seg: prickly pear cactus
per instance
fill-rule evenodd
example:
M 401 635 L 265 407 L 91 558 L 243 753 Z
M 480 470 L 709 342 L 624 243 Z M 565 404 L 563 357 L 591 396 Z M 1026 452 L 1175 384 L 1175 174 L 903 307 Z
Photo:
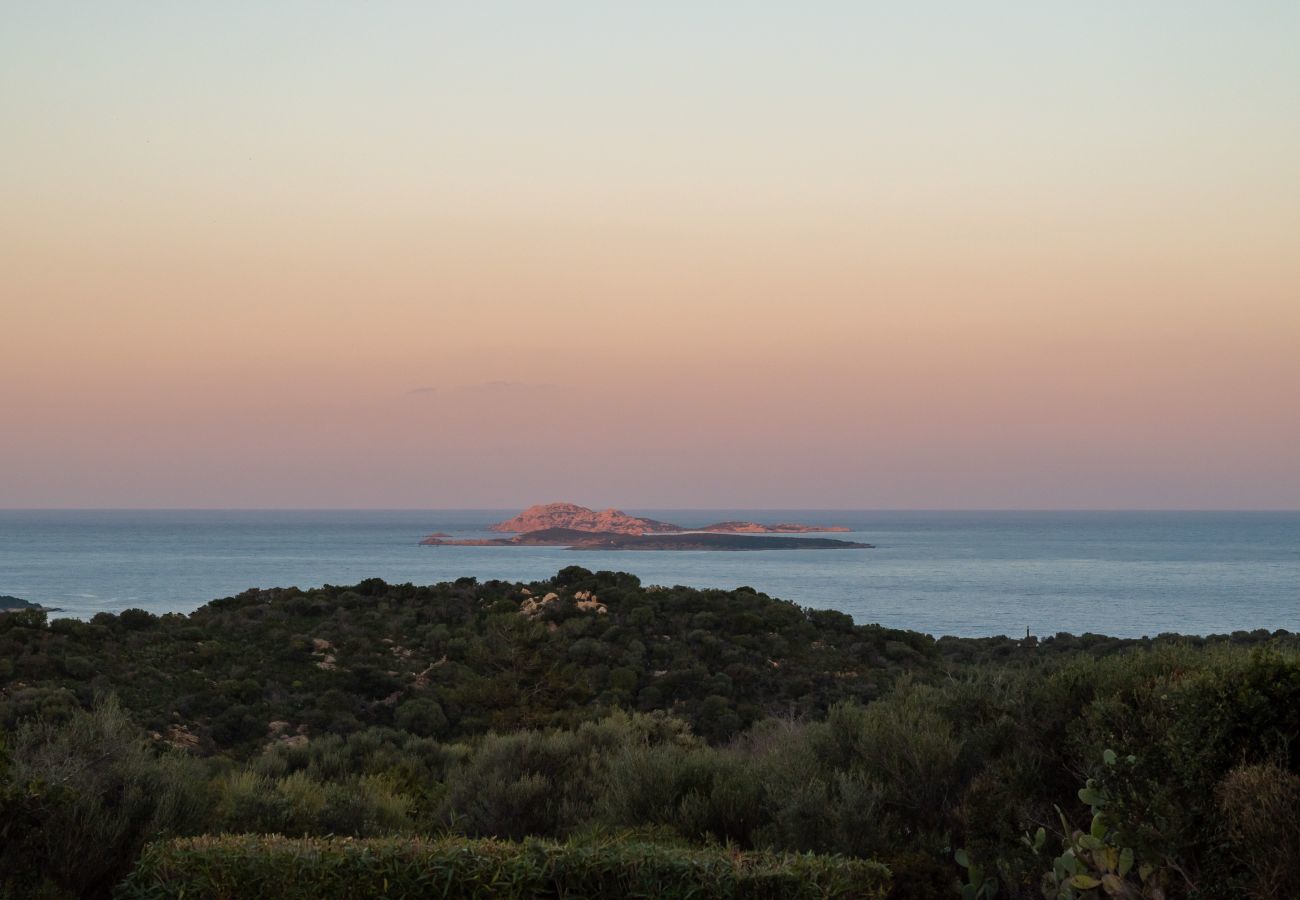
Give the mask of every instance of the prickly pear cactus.
M 1107 811 L 1112 799 L 1105 786 L 1090 778 L 1078 793 L 1079 799 L 1090 806 L 1092 817 L 1089 828 L 1085 831 L 1073 827 L 1063 812 L 1057 808 L 1061 823 L 1063 852 L 1052 860 L 1051 869 L 1043 874 L 1042 893 L 1047 900 L 1100 900 L 1104 898 L 1121 898 L 1125 900 L 1166 900 L 1164 867 L 1140 860 L 1132 847 L 1123 846 Z M 1102 760 L 1108 768 L 1134 765 L 1137 759 L 1132 756 L 1121 758 L 1114 751 L 1106 749 Z M 1035 853 L 1041 854 L 1047 840 L 1047 831 L 1040 827 L 1033 836 L 1027 835 L 1022 840 Z
M 985 875 L 982 867 L 972 861 L 965 849 L 958 848 L 955 852 L 954 857 L 959 866 L 966 870 L 965 880 L 959 882 L 958 887 L 962 900 L 993 900 L 998 896 L 999 884 L 995 877 Z

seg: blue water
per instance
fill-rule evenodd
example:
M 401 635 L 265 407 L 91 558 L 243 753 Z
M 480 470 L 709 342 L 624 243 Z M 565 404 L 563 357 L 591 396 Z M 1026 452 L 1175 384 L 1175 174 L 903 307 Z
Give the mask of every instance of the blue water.
M 1127 637 L 1172 632 L 1203 634 L 1262 628 L 1300 631 L 1300 512 L 848 512 L 842 511 L 628 510 L 688 525 L 735 518 L 847 525 L 855 533 L 835 536 L 875 543 L 878 549 L 857 551 L 667 552 L 578 552 L 555 548 L 424 547 L 417 541 L 434 530 L 470 537 L 514 511 L 0 511 L 0 592 L 58 607 L 74 617 L 137 606 L 155 612 L 188 611 L 209 600 L 254 587 L 349 584 L 374 575 L 392 582 L 431 583 L 468 575 L 526 581 L 550 576 L 566 565 L 632 571 L 650 583 L 729 588 L 744 585 L 809 606 L 842 610 L 858 621 L 961 636 L 1089 631 Z

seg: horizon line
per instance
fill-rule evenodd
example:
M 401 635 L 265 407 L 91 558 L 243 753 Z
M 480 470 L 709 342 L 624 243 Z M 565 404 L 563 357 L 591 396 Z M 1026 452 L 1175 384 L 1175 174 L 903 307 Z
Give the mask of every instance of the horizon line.
M 909 507 L 803 506 L 645 506 L 626 504 L 615 509 L 640 511 L 701 512 L 731 511 L 744 512 L 833 512 L 908 513 L 926 512 L 949 513 L 1043 512 L 1080 513 L 1300 513 L 1300 507 L 1010 507 L 948 507 L 926 506 Z M 63 506 L 17 507 L 0 506 L 0 512 L 495 512 L 508 512 L 522 508 L 515 506 L 440 506 L 432 507 L 410 506 L 265 506 L 233 507 L 205 506 Z

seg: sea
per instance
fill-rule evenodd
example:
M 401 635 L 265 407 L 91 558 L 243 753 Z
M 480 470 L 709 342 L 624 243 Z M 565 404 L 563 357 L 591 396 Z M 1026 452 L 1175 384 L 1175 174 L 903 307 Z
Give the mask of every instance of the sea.
M 82 618 L 129 608 L 182 613 L 253 587 L 347 585 L 375 576 L 393 583 L 429 584 L 465 576 L 514 581 L 543 580 L 568 565 L 635 573 L 643 583 L 729 589 L 744 585 L 808 607 L 840 610 L 860 622 L 955 636 L 1093 633 L 1131 637 L 1172 632 L 1201 635 L 1260 629 L 1300 631 L 1300 512 L 1060 512 L 628 509 L 630 513 L 691 526 L 732 519 L 848 526 L 852 533 L 828 536 L 873 543 L 869 550 L 715 552 L 579 551 L 548 547 L 435 547 L 418 543 L 431 532 L 484 538 L 488 525 L 518 510 L 217 511 L 213 510 L 0 510 L 0 592 L 63 610 L 52 615 Z

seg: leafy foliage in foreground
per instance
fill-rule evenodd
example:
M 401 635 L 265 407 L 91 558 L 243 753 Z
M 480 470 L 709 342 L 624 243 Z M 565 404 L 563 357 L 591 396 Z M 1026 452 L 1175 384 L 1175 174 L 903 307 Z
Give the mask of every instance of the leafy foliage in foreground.
M 808 855 L 733 852 L 722 848 L 700 849 L 649 842 L 636 838 L 559 844 L 535 839 L 516 844 L 493 840 L 402 840 L 292 839 L 258 836 L 223 836 L 176 840 L 147 847 L 138 867 L 117 894 L 123 900 L 265 896 L 284 898 L 448 897 L 453 898 L 606 898 L 613 897 L 784 900 L 835 898 L 885 898 L 890 877 L 885 867 L 866 861 Z
M 376 583 L 311 592 L 254 592 L 210 605 L 188 617 L 125 614 L 88 623 L 53 622 L 29 611 L 0 617 L 1 710 L 0 767 L 0 895 L 105 896 L 150 839 L 244 832 L 320 837 L 591 840 L 594 835 L 634 831 L 693 846 L 879 860 L 893 871 L 891 898 L 945 896 L 961 878 L 976 896 L 1090 896 L 1115 885 L 1186 898 L 1291 897 L 1300 878 L 1300 651 L 1288 633 L 1125 641 L 1097 636 L 960 641 L 854 625 L 844 615 L 808 611 L 754 593 L 642 588 L 629 576 L 572 570 L 533 586 L 464 582 L 425 589 Z M 397 680 L 396 698 L 365 686 L 380 675 Z M 230 709 L 253 724 L 226 732 Z M 275 655 L 300 643 L 305 656 Z M 95 700 L 116 692 L 122 704 Z

